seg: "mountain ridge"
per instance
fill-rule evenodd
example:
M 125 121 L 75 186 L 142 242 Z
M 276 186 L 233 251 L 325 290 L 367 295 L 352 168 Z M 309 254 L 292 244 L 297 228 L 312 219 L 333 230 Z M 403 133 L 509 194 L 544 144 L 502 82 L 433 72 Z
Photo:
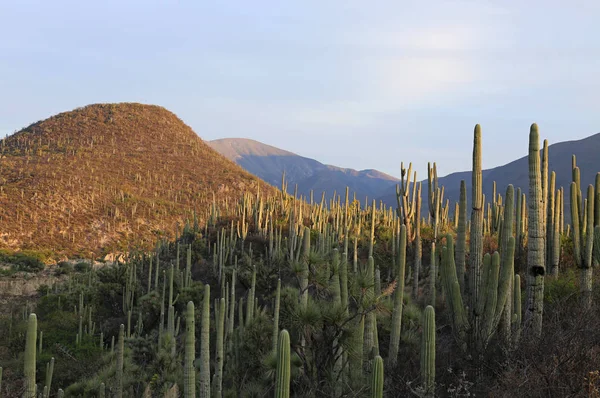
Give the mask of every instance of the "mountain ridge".
M 388 187 L 399 181 L 397 178 L 373 169 L 357 170 L 324 164 L 316 160 L 251 139 L 245 138 L 223 138 L 207 142 L 211 147 L 238 164 L 248 171 L 275 186 L 280 186 L 284 170 L 289 191 L 293 191 L 297 185 L 299 194 L 305 197 L 309 197 L 311 190 L 315 196 L 320 197 L 324 191 L 329 199 L 335 191 L 339 194 L 345 192 L 346 186 L 361 199 L 367 196 L 372 199 L 376 197 Z
M 596 133 L 578 140 L 561 141 L 549 145 L 548 150 L 549 154 L 548 179 L 553 170 L 556 174 L 556 189 L 563 187 L 565 191 L 564 200 L 565 212 L 569 213 L 569 206 L 570 202 L 569 187 L 572 180 L 572 172 L 571 163 L 572 155 L 576 155 L 577 165 L 580 169 L 582 190 L 589 184 L 594 184 L 597 171 L 600 170 L 600 160 L 597 155 L 600 151 L 600 133 Z M 503 165 L 483 170 L 483 192 L 486 196 L 486 201 L 490 199 L 493 191 L 493 184 L 495 180 L 497 187 L 497 193 L 504 195 L 506 189 L 509 184 L 513 185 L 515 193 L 519 187 L 528 196 L 528 156 L 526 155 Z M 445 193 L 444 200 L 449 199 L 451 204 L 458 201 L 460 193 L 460 181 L 465 180 L 467 188 L 467 197 L 470 202 L 471 176 L 471 171 L 459 171 L 438 178 L 439 185 L 445 187 Z M 395 188 L 376 199 L 388 205 L 396 205 Z M 422 180 L 423 187 L 427 187 L 427 180 Z M 424 200 L 424 211 L 427 207 Z M 425 197 L 427 189 L 423 190 Z

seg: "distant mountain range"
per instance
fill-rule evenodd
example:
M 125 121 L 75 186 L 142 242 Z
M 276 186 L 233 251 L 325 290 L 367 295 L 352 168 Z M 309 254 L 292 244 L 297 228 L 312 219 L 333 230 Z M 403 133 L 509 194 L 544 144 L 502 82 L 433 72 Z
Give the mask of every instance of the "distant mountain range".
M 275 186 L 280 187 L 282 173 L 285 169 L 288 190 L 292 192 L 296 183 L 299 193 L 307 197 L 312 189 L 317 201 L 321 195 L 324 190 L 329 198 L 333 192 L 344 193 L 347 185 L 362 203 L 366 197 L 373 198 L 390 206 L 396 207 L 396 186 L 398 179 L 375 170 L 365 170 L 359 171 L 322 164 L 316 160 L 300 156 L 290 152 L 249 139 L 234 138 L 216 140 L 207 142 L 211 147 L 246 170 Z M 549 172 L 556 171 L 556 188 L 565 187 L 565 217 L 569 219 L 569 188 L 572 177 L 571 165 L 572 155 L 575 155 L 581 172 L 582 191 L 589 184 L 594 184 L 596 175 L 600 168 L 600 133 L 583 139 L 556 143 L 549 146 Z M 494 180 L 497 185 L 497 192 L 504 195 L 507 185 L 512 184 L 516 190 L 521 187 L 523 193 L 528 194 L 528 160 L 525 156 L 504 165 L 490 169 L 483 170 L 483 187 L 487 202 L 492 195 Z M 471 171 L 461 171 L 439 178 L 439 184 L 445 187 L 444 199 L 449 199 L 451 204 L 459 200 L 460 180 L 466 180 L 469 201 L 471 193 Z M 427 212 L 427 180 L 423 180 L 423 211 Z
M 347 186 L 349 187 L 351 195 L 356 194 L 356 198 L 363 203 L 365 198 L 374 199 L 384 194 L 390 187 L 395 190 L 398 179 L 376 170 L 356 170 L 327 165 L 316 160 L 304 157 L 254 140 L 241 138 L 226 138 L 206 142 L 215 150 L 242 167 L 247 171 L 259 177 L 268 183 L 281 188 L 282 175 L 284 171 L 286 180 L 288 184 L 288 192 L 292 194 L 297 184 L 299 194 L 308 198 L 312 189 L 316 201 L 320 201 L 322 193 L 326 192 L 326 198 L 330 198 L 334 192 L 344 195 Z
M 565 193 L 565 220 L 569 220 L 570 204 L 570 184 L 572 180 L 572 155 L 576 155 L 577 165 L 580 169 L 582 190 L 585 196 L 587 184 L 594 184 L 596 175 L 600 168 L 600 133 L 578 140 L 561 142 L 549 145 L 549 178 L 552 171 L 556 172 L 556 188 L 564 187 Z M 523 193 L 528 194 L 528 158 L 525 156 L 505 165 L 491 169 L 483 170 L 483 190 L 487 202 L 491 197 L 493 190 L 493 181 L 497 183 L 497 192 L 504 196 L 507 185 L 512 184 L 516 190 L 521 187 Z M 471 191 L 471 171 L 453 173 L 439 179 L 439 184 L 445 187 L 444 199 L 449 199 L 451 204 L 458 201 L 460 192 L 460 181 L 465 180 L 467 187 L 467 196 L 470 201 Z M 396 205 L 395 187 L 391 187 L 377 199 L 389 205 Z M 427 180 L 423 180 L 423 207 L 427 208 Z

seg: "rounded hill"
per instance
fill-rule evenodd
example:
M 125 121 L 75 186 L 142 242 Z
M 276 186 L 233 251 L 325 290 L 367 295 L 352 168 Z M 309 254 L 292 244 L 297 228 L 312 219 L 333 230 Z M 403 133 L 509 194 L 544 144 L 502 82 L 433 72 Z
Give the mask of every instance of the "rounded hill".
M 182 225 L 196 209 L 199 219 L 205 216 L 207 207 L 216 195 L 218 203 L 239 198 L 244 191 L 270 193 L 273 189 L 212 149 L 188 126 L 174 114 L 159 106 L 130 103 L 94 104 L 56 115 L 36 123 L 0 141 L 0 247 L 49 249 L 59 253 L 84 255 L 122 249 L 133 243 L 152 244 L 162 231 L 174 231 L 177 224 Z

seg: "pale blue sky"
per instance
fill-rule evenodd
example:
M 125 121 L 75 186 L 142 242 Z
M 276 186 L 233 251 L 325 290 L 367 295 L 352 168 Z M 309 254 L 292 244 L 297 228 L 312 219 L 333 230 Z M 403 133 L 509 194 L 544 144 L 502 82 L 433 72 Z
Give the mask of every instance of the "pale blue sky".
M 2 0 L 0 6 L 0 136 L 49 116 L 91 103 L 130 101 L 157 104 L 170 109 L 192 127 L 202 138 L 248 137 L 334 165 L 357 168 L 374 168 L 398 176 L 400 161 L 414 162 L 423 178 L 427 161 L 437 161 L 440 175 L 470 168 L 473 125 L 483 125 L 484 168 L 500 165 L 526 154 L 529 125 L 535 121 L 549 143 L 582 138 L 600 131 L 600 1 L 418 1 L 312 0 L 294 1 L 124 1 L 48 1 Z

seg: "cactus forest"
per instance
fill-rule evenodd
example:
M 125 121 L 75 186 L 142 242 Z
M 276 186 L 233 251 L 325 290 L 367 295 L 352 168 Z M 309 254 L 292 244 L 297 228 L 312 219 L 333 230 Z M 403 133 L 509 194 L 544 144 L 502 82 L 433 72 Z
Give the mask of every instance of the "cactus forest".
M 401 167 L 401 182 L 397 187 L 397 206 L 392 207 L 355 197 L 348 189 L 326 202 L 289 193 L 284 179 L 277 195 L 245 191 L 236 202 L 215 198 L 207 209 L 197 209 L 173 240 L 159 239 L 152 251 L 133 247 L 110 265 L 85 258 L 77 271 L 65 271 L 62 281 L 41 287 L 35 299 L 12 308 L 0 327 L 0 397 L 280 397 L 418 397 L 517 396 L 550 397 L 600 396 L 599 298 L 592 271 L 600 264 L 600 172 L 594 185 L 582 186 L 576 158 L 572 160 L 572 184 L 568 187 L 556 187 L 555 172 L 549 169 L 548 142 L 542 141 L 536 123 L 529 130 L 529 187 L 495 186 L 492 197 L 484 197 L 482 183 L 482 129 L 474 127 L 470 193 L 462 180 L 457 204 L 445 199 L 435 163 L 429 165 L 425 188 L 410 165 Z

